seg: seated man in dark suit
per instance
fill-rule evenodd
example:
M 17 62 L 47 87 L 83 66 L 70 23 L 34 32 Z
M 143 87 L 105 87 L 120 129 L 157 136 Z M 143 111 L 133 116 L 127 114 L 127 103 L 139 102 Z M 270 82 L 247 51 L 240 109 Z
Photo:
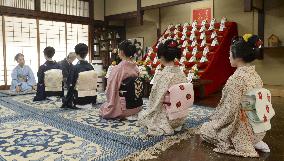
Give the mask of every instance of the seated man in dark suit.
M 61 66 L 61 67 L 63 75 L 64 87 L 67 88 L 67 79 L 69 75 L 70 71 L 71 67 L 72 69 L 73 64 L 72 64 L 76 58 L 76 53 L 74 52 L 70 52 L 67 57 L 63 60 L 57 63 Z
M 76 104 L 80 105 L 85 104 L 87 104 L 85 100 L 83 101 L 85 102 L 80 102 L 80 99 L 78 99 L 78 92 L 75 87 L 79 76 L 79 73 L 83 72 L 88 71 L 94 70 L 93 66 L 86 61 L 85 59 L 88 53 L 88 47 L 86 44 L 80 43 L 75 46 L 75 51 L 78 61 L 79 59 L 78 63 L 71 68 L 69 76 L 67 80 L 68 91 L 66 97 L 64 97 L 62 101 L 63 103 L 62 108 L 66 108 L 77 109 Z M 93 103 L 95 103 L 97 99 L 93 99 Z M 91 82 L 89 83 L 93 83 L 95 82 Z

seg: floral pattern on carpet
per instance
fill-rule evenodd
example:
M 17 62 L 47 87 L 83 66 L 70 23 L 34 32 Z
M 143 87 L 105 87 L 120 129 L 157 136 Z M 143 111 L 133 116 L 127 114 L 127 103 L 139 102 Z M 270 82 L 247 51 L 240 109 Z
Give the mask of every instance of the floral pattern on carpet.
M 146 137 L 146 130 L 137 125 L 137 121 L 123 120 L 106 120 L 99 116 L 99 111 L 100 103 L 94 106 L 88 105 L 83 107 L 79 110 L 65 110 L 60 108 L 62 99 L 54 97 L 42 102 L 32 102 L 33 95 L 22 95 L 11 97 L 0 97 L 0 104 L 4 106 L 6 112 L 10 110 L 21 114 L 17 117 L 13 117 L 6 119 L 0 120 L 0 160 L 14 160 L 16 161 L 29 160 L 113 160 L 122 159 L 138 151 L 150 149 L 161 143 L 171 141 L 171 136 Z M 191 136 L 187 133 L 192 128 L 196 127 L 206 121 L 214 110 L 211 108 L 200 106 L 193 106 L 190 111 L 186 122 L 182 131 L 178 133 L 174 141 L 178 141 L 185 136 Z M 98 97 L 98 103 L 105 102 L 105 96 L 101 93 Z M 145 109 L 148 101 L 146 98 L 142 109 Z M 180 139 L 179 135 L 183 136 Z
M 56 128 L 47 125 L 37 121 L 25 120 L 26 121 L 11 122 L 5 123 L 0 125 L 0 154 L 4 159 L 9 160 L 16 160 L 20 161 L 29 160 L 75 160 L 79 158 L 82 160 L 94 160 L 104 155 L 110 155 L 110 151 L 104 149 L 99 145 L 86 140 L 71 134 L 62 131 Z
M 16 112 L 8 108 L 3 106 L 4 105 L 0 105 L 0 117 L 6 117 L 13 116 L 17 114 Z

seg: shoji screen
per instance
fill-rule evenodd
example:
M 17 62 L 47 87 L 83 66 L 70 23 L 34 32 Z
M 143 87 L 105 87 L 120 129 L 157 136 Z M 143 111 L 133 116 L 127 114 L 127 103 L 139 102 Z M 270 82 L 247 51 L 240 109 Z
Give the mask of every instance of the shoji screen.
M 3 32 L 2 27 L 2 21 L 3 23 L 2 18 L 2 16 L 0 16 L 0 86 L 3 85 L 5 85 L 4 76 L 4 64 L 3 49 L 3 39 L 2 30 Z
M 5 21 L 5 25 L 6 49 L 7 80 L 7 84 L 11 84 L 11 72 L 13 69 L 17 64 L 14 60 L 15 55 L 18 53 L 22 53 L 25 55 L 25 59 L 26 65 L 29 65 L 32 69 L 36 77 L 36 73 L 38 69 L 38 64 L 37 43 L 37 34 L 36 21 L 35 19 L 31 19 L 12 17 L 4 16 Z
M 34 10 L 34 4 L 35 0 L 0 0 L 0 5 L 12 7 L 19 8 Z
M 65 33 L 66 35 L 65 28 L 65 22 L 59 22 L 51 21 L 39 20 L 40 41 L 40 61 L 42 65 L 45 61 L 46 61 L 44 57 L 43 52 L 44 48 L 48 46 L 51 46 L 55 48 L 55 51 L 54 60 L 58 61 L 63 60 L 66 56 L 66 38 Z
M 79 43 L 86 43 L 84 44 L 88 45 L 88 25 L 76 24 L 67 23 L 67 53 L 72 52 L 74 52 L 74 47 Z M 86 59 L 87 60 L 89 61 L 89 56 L 87 56 Z M 76 63 L 75 61 L 74 63 Z
M 43 11 L 57 13 L 71 15 L 86 17 L 90 16 L 89 15 L 89 11 L 88 2 L 76 0 L 41 0 L 41 11 Z

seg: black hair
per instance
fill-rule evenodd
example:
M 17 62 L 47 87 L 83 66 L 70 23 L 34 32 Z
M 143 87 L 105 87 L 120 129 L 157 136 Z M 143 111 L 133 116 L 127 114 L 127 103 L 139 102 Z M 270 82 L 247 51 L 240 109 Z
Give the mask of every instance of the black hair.
M 75 46 L 75 52 L 77 56 L 78 54 L 81 58 L 85 59 L 88 53 L 88 46 L 87 45 L 83 43 L 80 43 Z
M 233 38 L 231 45 L 231 49 L 232 55 L 234 59 L 239 58 L 241 58 L 244 62 L 249 63 L 255 60 L 256 59 L 262 59 L 261 48 L 259 48 L 258 43 L 260 40 L 260 38 L 256 35 L 254 35 L 249 38 L 248 37 L 248 41 L 245 41 L 243 37 L 238 36 L 238 37 Z
M 134 44 L 133 45 L 131 41 L 127 40 L 124 41 L 119 44 L 119 50 L 122 50 L 124 53 L 126 57 L 133 57 L 137 51 L 136 46 Z
M 52 47 L 49 46 L 45 48 L 43 52 L 46 57 L 48 58 L 52 58 L 53 57 L 55 53 L 55 49 Z
M 16 56 L 14 58 L 15 61 L 18 61 L 19 57 L 21 56 L 25 57 L 24 56 L 22 53 L 20 53 L 16 54 Z
M 168 41 L 167 39 L 164 43 L 160 43 L 158 47 L 158 50 L 157 55 L 160 60 L 161 57 L 165 57 L 164 58 L 167 62 L 172 61 L 174 61 L 176 58 L 179 59 L 181 58 L 181 49 L 178 45 L 178 42 L 176 40 L 170 39 Z

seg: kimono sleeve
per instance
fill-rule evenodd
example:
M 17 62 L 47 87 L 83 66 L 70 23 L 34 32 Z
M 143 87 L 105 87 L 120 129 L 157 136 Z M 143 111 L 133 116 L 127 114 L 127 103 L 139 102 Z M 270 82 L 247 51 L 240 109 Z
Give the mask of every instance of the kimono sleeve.
M 44 65 L 40 66 L 38 72 L 37 71 L 38 83 L 40 84 L 44 84 L 44 66 L 42 66 Z
M 14 68 L 11 74 L 12 80 L 10 88 L 10 90 L 15 90 L 16 86 L 20 85 L 20 83 L 17 76 L 17 68 Z
M 156 80 L 158 80 L 154 82 L 151 92 L 149 100 L 150 100 L 149 105 L 149 110 L 147 110 L 145 115 L 151 116 L 151 113 L 153 113 L 156 111 L 160 111 L 163 104 L 164 99 L 167 92 L 169 88 L 172 83 L 173 74 L 169 73 L 163 73 L 165 74 L 159 73 L 156 76 Z M 147 119 L 146 117 L 145 119 Z
M 237 117 L 239 115 L 240 105 L 244 90 L 244 83 L 242 78 L 238 77 L 227 81 L 231 81 L 229 82 L 226 90 L 227 90 L 227 96 L 224 97 L 224 103 L 221 105 L 226 106 L 221 109 L 226 110 L 226 112 L 223 112 L 223 116 L 220 118 L 216 120 L 216 124 L 212 125 L 215 126 L 212 128 L 217 129 L 218 129 L 229 124 L 236 119 L 234 118 Z
M 27 82 L 29 86 L 34 86 L 36 83 L 34 75 L 30 67 L 28 66 L 27 65 L 28 75 L 28 82 Z
M 123 69 L 117 68 L 113 68 L 113 69 L 110 74 L 110 77 L 108 78 L 106 92 L 109 98 L 111 98 L 115 99 L 117 97 L 115 97 L 119 91 L 120 86 L 123 78 Z M 111 102 L 115 101 L 113 100 L 114 101 L 109 101 Z

